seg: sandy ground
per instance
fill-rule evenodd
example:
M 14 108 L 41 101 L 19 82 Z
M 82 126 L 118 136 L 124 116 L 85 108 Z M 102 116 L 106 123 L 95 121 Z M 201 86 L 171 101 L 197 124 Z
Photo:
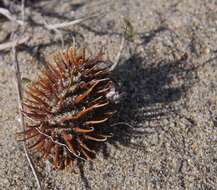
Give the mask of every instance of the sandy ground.
M 212 190 L 217 189 L 217 84 L 217 57 L 217 6 L 216 1 L 202 0 L 99 0 L 86 1 L 75 0 L 51 0 L 49 1 L 28 1 L 25 9 L 27 26 L 23 34 L 31 37 L 28 43 L 19 47 L 18 58 L 21 68 L 22 77 L 32 79 L 40 69 L 45 55 L 61 48 L 60 38 L 53 32 L 47 30 L 43 25 L 42 17 L 50 24 L 68 21 L 95 13 L 103 13 L 101 16 L 85 21 L 80 24 L 61 30 L 66 47 L 72 46 L 73 36 L 79 46 L 86 45 L 90 54 L 103 47 L 106 53 L 105 57 L 115 60 L 120 44 L 121 38 L 124 28 L 124 19 L 130 21 L 132 25 L 129 30 L 126 44 L 122 53 L 119 66 L 114 70 L 112 76 L 122 94 L 120 102 L 118 116 L 114 122 L 121 121 L 131 124 L 133 129 L 126 126 L 118 126 L 113 129 L 115 135 L 98 151 L 98 156 L 94 163 L 84 162 L 75 162 L 74 167 L 64 171 L 54 171 L 48 162 L 39 162 L 32 154 L 44 189 L 65 190 L 91 189 L 96 190 L 170 190 Z M 19 123 L 16 88 L 14 80 L 14 72 L 9 51 L 1 51 L 0 56 L 0 174 L 0 190 L 23 190 L 36 189 L 36 183 L 25 156 L 22 145 L 15 140 L 15 133 L 21 130 Z M 0 43 L 8 42 L 11 32 L 23 30 L 0 15 Z M 18 5 L 16 6 L 13 1 L 3 0 L 0 5 L 8 9 L 21 20 L 21 13 Z

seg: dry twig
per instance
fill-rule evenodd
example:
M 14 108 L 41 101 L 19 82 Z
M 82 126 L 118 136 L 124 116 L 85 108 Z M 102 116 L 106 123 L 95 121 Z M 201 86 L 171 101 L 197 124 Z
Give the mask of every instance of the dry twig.
M 67 22 L 60 23 L 54 24 L 48 24 L 45 19 L 42 19 L 43 22 L 46 29 L 47 28 L 49 30 L 53 30 L 60 38 L 63 50 L 64 48 L 64 41 L 63 36 L 60 30 L 59 29 L 75 25 L 80 23 L 91 18 L 98 16 L 99 15 L 94 15 L 84 18 L 82 18 Z
M 113 71 L 116 67 L 118 64 L 120 60 L 120 57 L 124 47 L 125 39 L 123 35 L 122 37 L 120 47 L 119 46 L 119 51 L 116 57 L 113 65 L 111 66 L 110 71 Z
M 21 5 L 21 9 L 22 17 L 23 25 L 25 21 L 25 0 L 22 0 Z
M 52 143 L 53 141 L 54 143 L 59 145 L 65 148 L 76 157 L 82 159 L 83 160 L 87 160 L 81 157 L 80 156 L 80 152 L 78 155 L 71 151 L 69 147 L 65 144 L 62 143 L 58 141 L 53 139 L 53 137 L 47 134 L 42 132 L 39 128 L 36 127 L 36 130 L 41 134 L 47 138 L 51 139 Z
M 23 25 L 24 23 L 24 21 L 22 20 L 17 20 L 16 16 L 13 15 L 9 12 L 10 11 L 4 8 L 0 8 L 0 14 L 4 15 L 6 17 L 10 20 L 19 24 L 19 25 Z
M 22 102 L 22 94 L 21 77 L 20 73 L 19 64 L 17 58 L 17 54 L 16 50 L 17 42 L 19 41 L 14 40 L 12 48 L 11 55 L 13 62 L 15 72 L 15 76 L 17 89 L 18 98 L 19 114 L 21 120 L 21 124 L 23 128 L 23 131 L 25 131 L 25 124 L 21 110 L 23 109 Z M 26 147 L 26 144 L 24 140 L 23 142 L 23 146 L 26 157 L 28 162 L 30 166 L 37 183 L 38 187 L 39 190 L 43 190 L 42 189 L 41 183 L 37 175 L 36 170 L 34 166 L 34 164 L 32 160 Z M 14 39 L 14 38 L 15 37 L 11 38 Z
M 9 49 L 21 44 L 26 43 L 29 39 L 29 37 L 27 36 L 25 37 L 23 37 L 19 39 L 15 42 L 14 41 L 8 42 L 7 42 L 0 44 L 0 51 Z
M 125 125 L 133 129 L 134 129 L 134 127 L 128 123 L 124 122 L 118 122 L 111 125 L 111 126 L 124 125 Z
M 44 19 L 44 26 L 49 30 L 53 30 L 67 27 L 75 25 L 80 23 L 84 21 L 92 18 L 97 16 L 99 15 L 93 15 L 91 16 L 83 18 L 80 18 L 72 21 L 60 23 L 54 24 L 48 24 Z
M 19 44 L 25 43 L 29 38 L 30 37 L 24 37 L 18 40 L 16 35 L 13 32 L 11 35 L 12 42 L 8 42 L 6 45 L 1 47 L 12 48 L 11 53 L 15 74 L 16 83 L 18 98 L 17 97 L 18 103 L 19 112 L 20 120 L 22 122 L 20 122 L 24 132 L 25 132 L 25 123 L 21 110 L 23 110 L 23 106 L 22 101 L 23 101 L 22 96 L 21 74 L 20 73 L 19 63 L 17 57 L 16 46 Z M 26 146 L 26 142 L 24 139 L 23 144 L 24 152 L 31 169 L 36 180 L 37 185 L 39 190 L 42 190 L 42 186 L 38 176 L 33 162 Z M 21 4 L 22 20 L 22 24 L 24 30 L 25 10 L 25 0 L 22 0 Z

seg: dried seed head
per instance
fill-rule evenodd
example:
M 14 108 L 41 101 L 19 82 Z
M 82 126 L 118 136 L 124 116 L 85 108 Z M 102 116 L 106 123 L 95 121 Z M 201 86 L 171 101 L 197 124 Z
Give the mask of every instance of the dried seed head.
M 92 144 L 94 142 L 106 141 L 109 136 L 103 133 L 102 129 L 106 122 L 113 114 L 111 103 L 108 95 L 113 87 L 112 82 L 109 77 L 109 69 L 106 67 L 101 67 L 102 59 L 102 53 L 100 53 L 94 58 L 86 58 L 84 49 L 80 49 L 80 54 L 76 56 L 76 51 L 73 47 L 68 50 L 54 54 L 53 59 L 53 63 L 46 63 L 45 67 L 39 75 L 37 80 L 30 84 L 25 91 L 23 106 L 24 108 L 23 113 L 26 120 L 26 131 L 19 134 L 24 135 L 24 139 L 28 139 L 31 144 L 29 148 L 41 153 L 43 158 L 47 158 L 54 164 L 55 168 L 62 168 L 68 166 L 74 158 L 86 159 L 92 159 L 95 155 Z

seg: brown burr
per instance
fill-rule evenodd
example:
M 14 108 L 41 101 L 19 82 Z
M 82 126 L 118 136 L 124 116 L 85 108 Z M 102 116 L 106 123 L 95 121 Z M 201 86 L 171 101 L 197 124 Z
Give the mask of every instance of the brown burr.
M 106 134 L 103 129 L 107 126 L 108 121 L 112 116 L 114 112 L 112 104 L 107 96 L 111 89 L 113 84 L 110 78 L 110 73 L 107 66 L 102 66 L 103 61 L 101 52 L 92 58 L 90 57 L 86 58 L 85 53 L 85 49 L 80 49 L 78 56 L 75 48 L 69 48 L 68 50 L 53 54 L 53 61 L 49 63 L 45 63 L 45 66 L 37 78 L 26 87 L 24 95 L 23 108 L 22 112 L 24 116 L 26 125 L 24 132 L 19 133 L 23 140 L 27 141 L 31 150 L 40 154 L 42 158 L 50 160 L 57 169 L 66 167 L 75 159 L 92 160 L 95 156 L 95 143 L 106 141 L 110 134 Z

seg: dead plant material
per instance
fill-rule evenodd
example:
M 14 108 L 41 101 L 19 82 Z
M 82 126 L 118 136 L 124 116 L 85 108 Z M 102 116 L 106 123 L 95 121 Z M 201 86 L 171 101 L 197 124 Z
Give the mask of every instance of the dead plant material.
M 85 53 L 85 49 L 81 49 L 78 55 L 75 48 L 71 48 L 65 51 L 53 54 L 53 63 L 46 63 L 44 68 L 39 75 L 37 79 L 27 86 L 25 92 L 22 112 L 26 120 L 26 130 L 20 133 L 22 140 L 28 140 L 30 149 L 41 153 L 42 158 L 50 160 L 57 169 L 64 168 L 70 164 L 74 159 L 91 160 L 95 157 L 95 145 L 99 142 L 105 141 L 112 135 L 104 133 L 102 129 L 106 126 L 106 122 L 111 118 L 114 112 L 113 107 L 113 103 L 106 97 L 112 88 L 112 82 L 109 76 L 110 72 L 108 66 L 103 66 L 102 55 L 101 51 L 95 58 L 86 58 Z
M 13 41 L 12 51 L 11 49 L 11 55 L 13 63 L 15 73 L 16 85 L 17 89 L 17 93 L 18 97 L 17 97 L 19 109 L 19 113 L 21 121 L 21 125 L 23 129 L 24 134 L 26 130 L 25 125 L 24 119 L 22 114 L 21 111 L 23 108 L 23 97 L 21 81 L 21 76 L 20 72 L 19 63 L 17 59 L 17 54 L 16 47 L 18 42 L 19 41 L 15 39 L 15 35 L 13 33 L 12 37 Z M 23 146 L 25 154 L 25 155 L 30 166 L 37 183 L 38 187 L 39 190 L 43 190 L 42 189 L 41 183 L 39 179 L 33 162 L 31 158 L 28 149 L 27 151 L 26 142 L 24 139 L 23 144 Z

